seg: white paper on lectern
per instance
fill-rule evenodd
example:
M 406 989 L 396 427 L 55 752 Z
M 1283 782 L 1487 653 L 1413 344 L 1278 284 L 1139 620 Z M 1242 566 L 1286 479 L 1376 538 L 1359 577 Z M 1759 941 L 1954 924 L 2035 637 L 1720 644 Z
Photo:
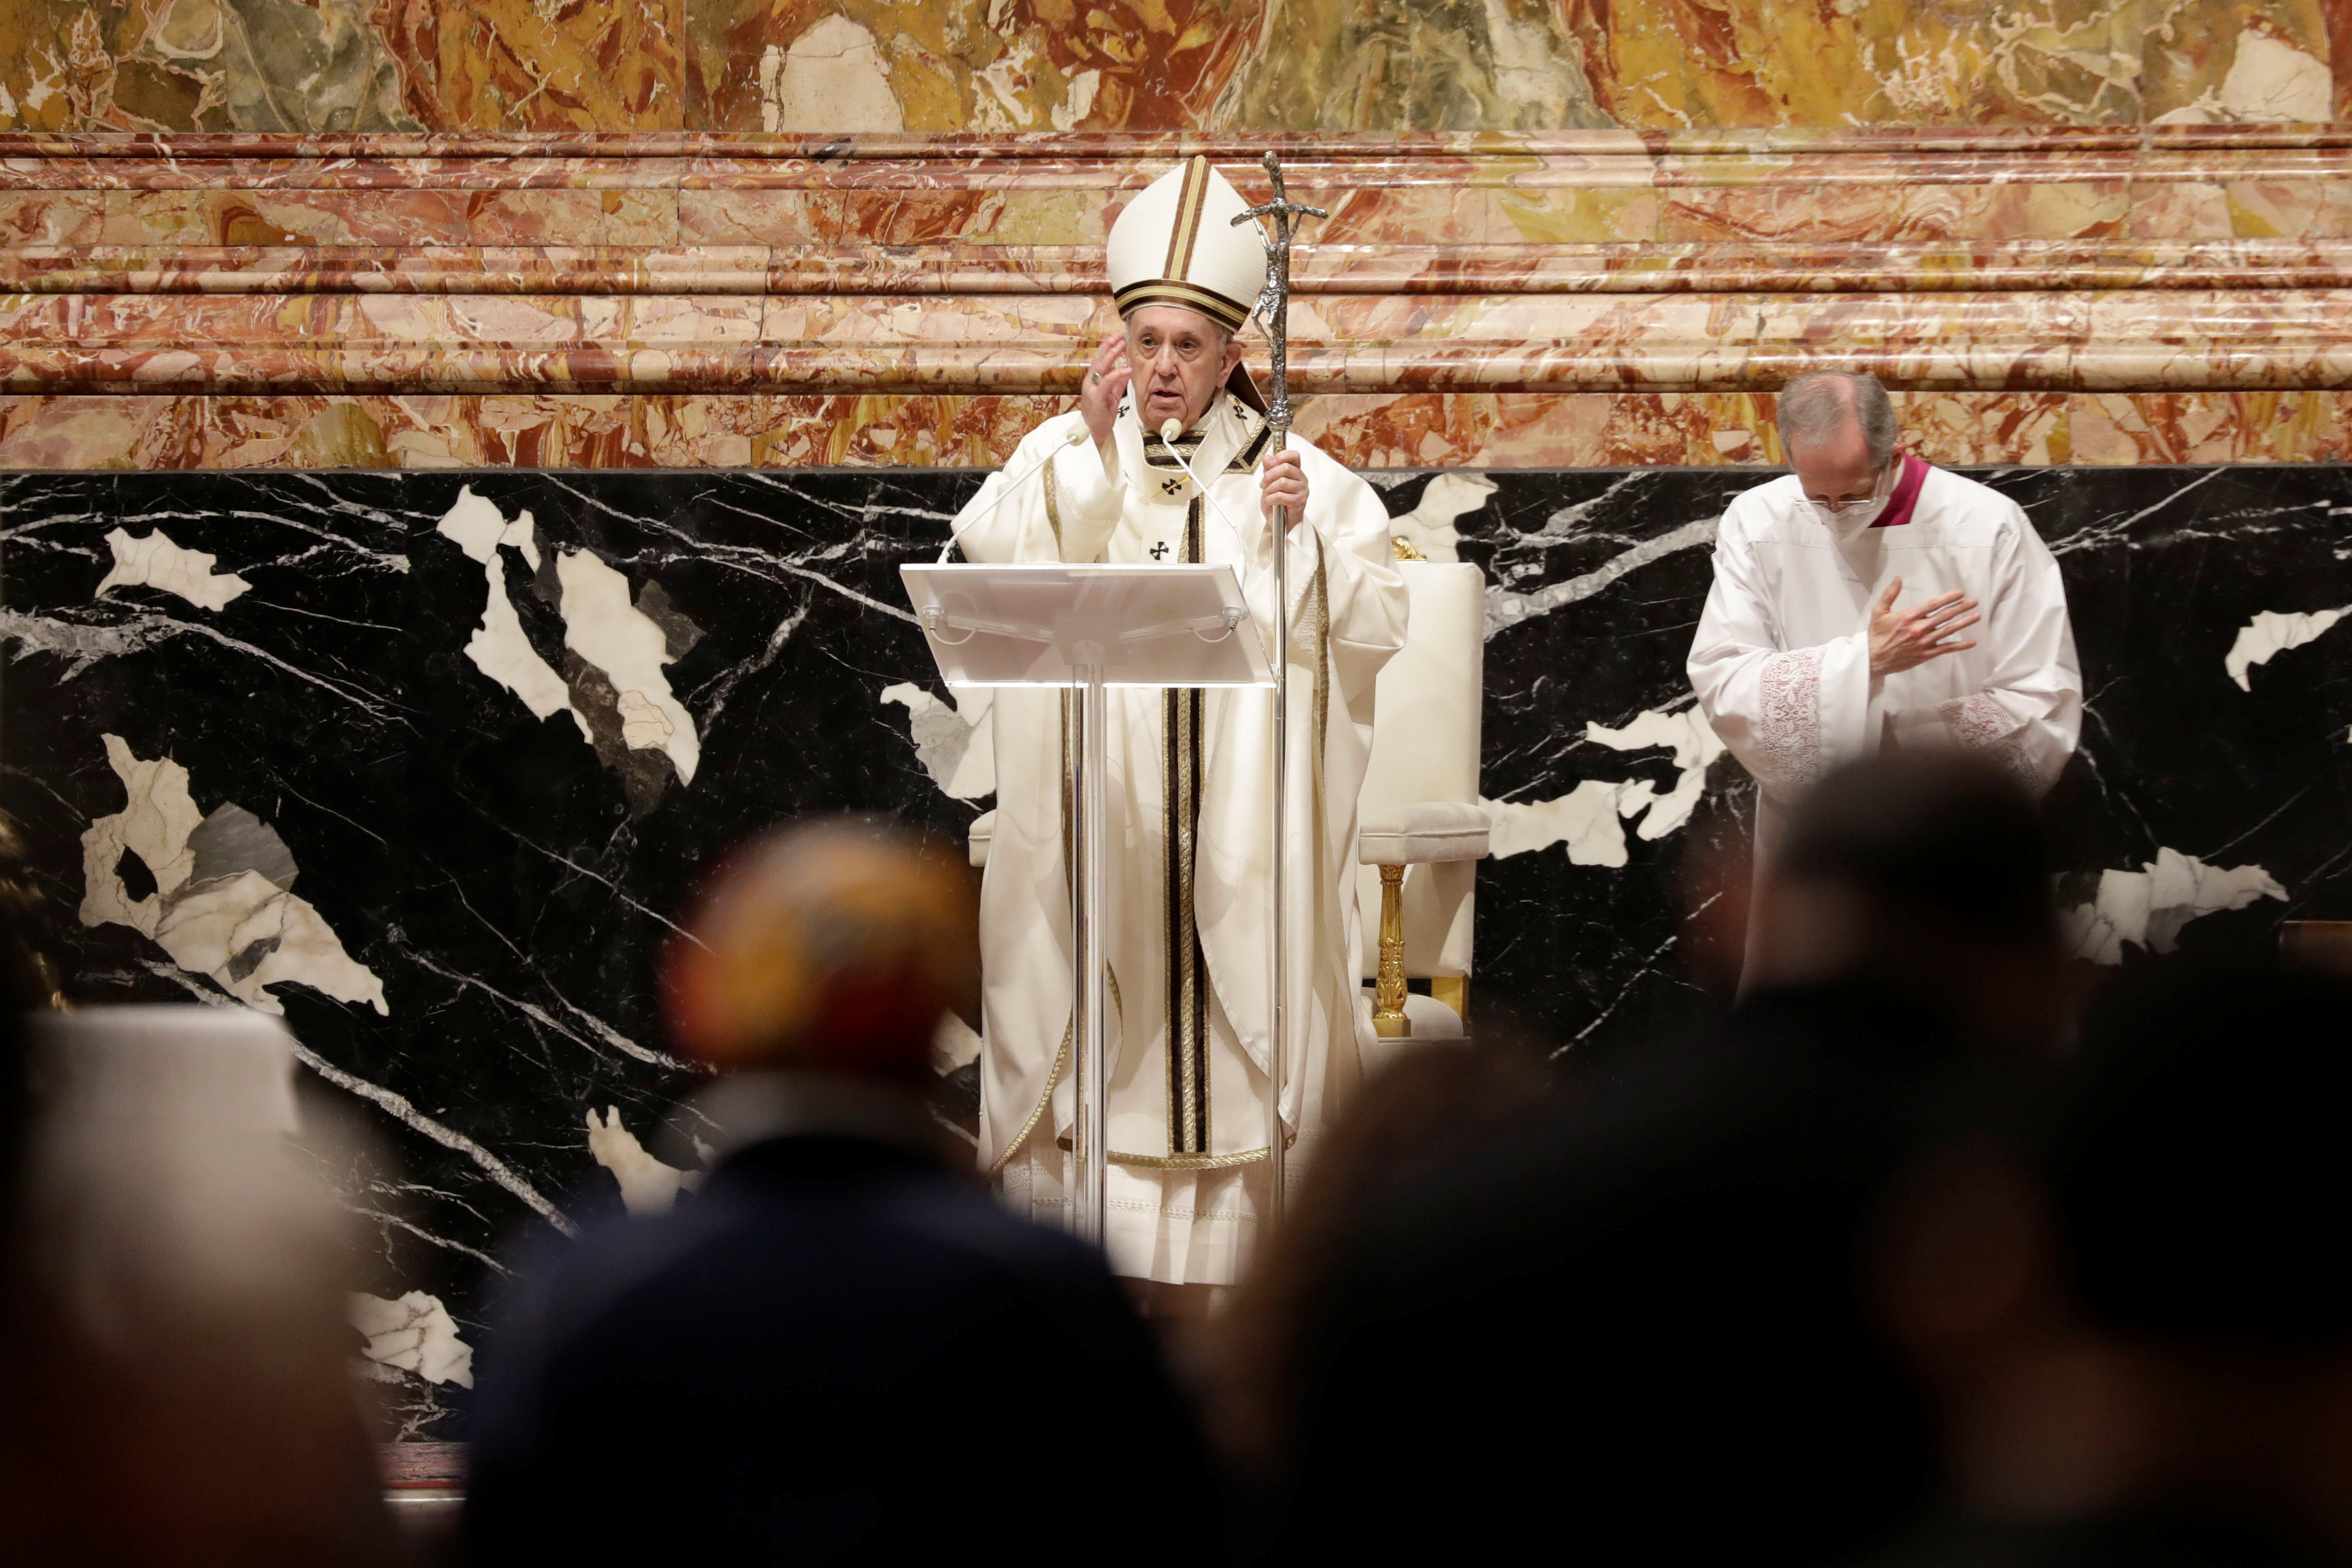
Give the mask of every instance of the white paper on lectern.
M 1273 671 L 1230 564 L 1107 565 L 1053 563 L 902 565 L 901 577 L 945 681 L 953 686 L 1078 686 L 1082 666 L 1098 665 L 1107 687 L 1232 687 L 1273 685 Z

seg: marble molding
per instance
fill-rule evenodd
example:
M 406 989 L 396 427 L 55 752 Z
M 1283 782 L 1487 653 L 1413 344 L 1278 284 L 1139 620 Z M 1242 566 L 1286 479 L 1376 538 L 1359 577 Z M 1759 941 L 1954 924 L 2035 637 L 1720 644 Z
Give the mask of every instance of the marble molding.
M 1737 0 L 1631 5 L 1601 0 L 1494 0 L 1474 6 L 1420 0 L 960 0 L 915 7 L 876 0 L 595 0 L 558 7 L 504 0 L 16 0 L 0 17 L 0 126 L 38 130 L 261 131 L 835 132 L 1523 130 L 1559 126 L 1680 129 L 1762 125 L 2227 123 L 2329 120 L 2342 99 L 2345 19 L 2331 0 L 2019 0 L 2000 6 L 1918 5 L 1901 0 Z
M 1263 138 L 1191 134 L 800 135 L 635 134 L 1 135 L 0 286 L 0 462 L 52 468 L 137 459 L 290 466 L 988 463 L 1017 425 L 1068 392 L 1092 343 L 1113 328 L 1097 248 L 1124 196 L 1183 150 L 1207 149 L 1255 187 L 1242 154 Z M 1948 460 L 2039 462 L 2334 457 L 2334 389 L 2352 384 L 2352 204 L 2343 197 L 2352 131 L 2172 125 L 2114 129 L 1282 135 L 1297 189 L 1332 210 L 1298 259 L 1292 371 L 1349 461 L 1549 465 L 1769 460 L 1769 441 L 1740 427 L 1759 395 L 1811 364 L 1864 367 L 1917 395 L 1929 450 Z M 91 397 L 139 400 L 108 414 Z
M 697 1079 L 670 1058 L 657 1022 L 653 965 L 699 867 L 749 832 L 800 811 L 884 809 L 954 838 L 989 799 L 979 703 L 944 693 L 897 593 L 896 565 L 929 555 L 976 473 L 900 468 L 877 472 L 19 474 L 0 477 L 6 558 L 0 621 L 9 657 L 0 804 L 25 829 L 56 945 L 88 1000 L 239 999 L 284 1009 L 317 1093 L 366 1120 L 390 1153 L 330 1172 L 376 1241 L 357 1321 L 411 1435 L 456 1435 L 501 1254 L 519 1231 L 677 1201 L 698 1160 L 672 1107 Z M 1743 854 L 1750 786 L 1694 713 L 1681 665 L 1707 578 L 1714 518 L 1752 474 L 1689 468 L 1576 472 L 1449 468 L 1375 473 L 1399 531 L 1433 555 L 1478 562 L 1490 582 L 1484 784 L 1500 856 L 1480 868 L 1476 999 L 1517 1005 L 1580 1052 L 1631 1050 L 1703 1017 L 1729 971 L 1738 923 L 1708 900 Z M 2352 468 L 2305 466 L 1984 470 L 2028 509 L 2064 570 L 2089 696 L 2084 748 L 2055 792 L 2068 937 L 2091 965 L 2263 949 L 2280 919 L 2351 917 L 2352 571 L 2340 543 Z M 969 1040 L 942 1042 L 940 1113 L 968 1128 L 974 1106 Z
M 281 393 L 727 392 L 1019 395 L 1075 392 L 1091 348 L 1119 329 L 1115 309 L 1102 297 L 995 295 L 910 301 L 866 296 L 758 300 L 705 297 L 312 296 L 216 300 L 178 294 L 0 300 L 0 384 L 13 391 Z M 1872 372 L 1894 388 L 2019 391 L 2305 390 L 2352 385 L 2352 290 L 2177 290 L 2079 294 L 1358 295 L 1292 302 L 1289 369 L 1300 394 L 1770 390 L 1805 369 L 1825 364 Z
M 1069 406 L 1060 395 L 0 395 L 0 469 L 786 468 L 1000 465 L 1037 422 Z M 1297 430 L 1350 467 L 1378 468 L 1435 465 L 1508 468 L 1778 465 L 1781 460 L 1768 393 L 1328 394 L 1300 399 Z M 2352 391 L 2119 393 L 1896 392 L 1906 444 L 1948 465 L 2352 462 Z

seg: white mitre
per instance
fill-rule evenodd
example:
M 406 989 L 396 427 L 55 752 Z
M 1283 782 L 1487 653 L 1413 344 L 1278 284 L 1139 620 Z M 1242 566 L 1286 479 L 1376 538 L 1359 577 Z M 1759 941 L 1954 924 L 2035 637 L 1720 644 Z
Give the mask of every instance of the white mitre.
M 1107 247 L 1107 272 L 1121 317 L 1146 304 L 1172 304 L 1200 311 L 1230 331 L 1238 331 L 1255 307 L 1265 282 L 1267 261 L 1258 224 L 1232 222 L 1249 206 L 1238 191 L 1199 155 L 1155 181 L 1126 206 L 1111 228 Z

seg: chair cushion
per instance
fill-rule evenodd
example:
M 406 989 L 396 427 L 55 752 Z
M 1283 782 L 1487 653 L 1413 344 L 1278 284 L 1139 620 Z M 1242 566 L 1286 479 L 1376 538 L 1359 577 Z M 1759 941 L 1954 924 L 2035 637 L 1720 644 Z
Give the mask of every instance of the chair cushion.
M 1368 865 L 1391 865 L 1475 860 L 1487 856 L 1490 820 L 1484 809 L 1475 805 L 1432 800 L 1367 814 L 1360 826 L 1359 861 Z

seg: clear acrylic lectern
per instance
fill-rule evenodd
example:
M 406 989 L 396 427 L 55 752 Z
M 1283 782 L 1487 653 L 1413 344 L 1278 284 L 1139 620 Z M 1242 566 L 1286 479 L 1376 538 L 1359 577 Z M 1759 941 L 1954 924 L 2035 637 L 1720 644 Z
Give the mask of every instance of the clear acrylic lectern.
M 1107 996 L 1102 944 L 1106 689 L 1110 687 L 1271 687 L 1276 679 L 1230 565 L 1040 564 L 908 564 L 900 573 L 942 677 L 951 686 L 1041 686 L 1080 690 L 1077 757 L 1073 772 L 1076 1093 L 1074 1230 L 1098 1245 L 1102 1238 L 1107 1158 Z

